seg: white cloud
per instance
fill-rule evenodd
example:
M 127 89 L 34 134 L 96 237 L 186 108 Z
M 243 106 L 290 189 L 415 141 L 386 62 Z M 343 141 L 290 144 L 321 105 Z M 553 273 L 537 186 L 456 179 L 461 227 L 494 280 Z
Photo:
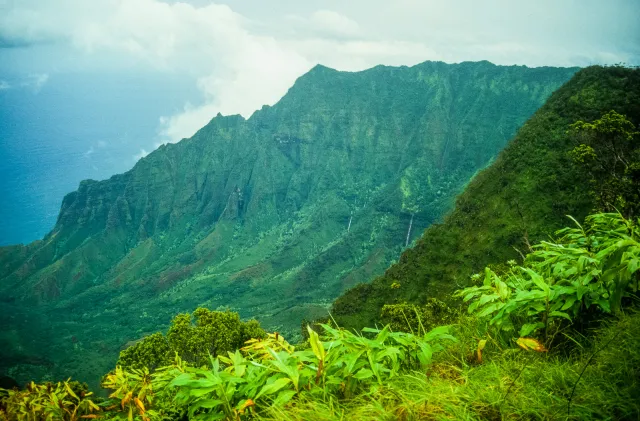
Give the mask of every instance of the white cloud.
M 346 40 L 338 43 L 334 41 L 318 38 L 287 41 L 286 45 L 297 51 L 305 51 L 311 62 L 318 63 L 341 70 L 352 71 L 360 71 L 382 63 L 389 65 L 411 65 L 430 60 L 437 60 L 441 57 L 436 51 L 420 43 L 395 41 Z
M 88 158 L 99 150 L 104 148 L 109 144 L 105 141 L 101 140 L 99 140 L 89 147 L 89 149 L 82 155 L 87 158 Z
M 313 26 L 320 31 L 345 36 L 355 36 L 359 34 L 360 30 L 359 24 L 355 21 L 337 12 L 329 10 L 318 10 L 312 14 L 310 21 Z
M 43 73 L 41 74 L 30 74 L 23 78 L 18 80 L 13 83 L 8 83 L 10 82 L 4 80 L 0 80 L 0 90 L 6 90 L 11 89 L 15 87 L 20 88 L 26 88 L 31 90 L 35 93 L 38 93 L 41 89 L 47 82 L 49 78 L 49 74 Z
M 169 4 L 154 0 L 93 0 L 89 8 L 84 0 L 64 0 L 62 5 L 53 2 L 25 0 L 0 20 L 0 36 L 15 38 L 22 36 L 35 43 L 48 39 L 61 40 L 80 51 L 97 57 L 106 52 L 130 56 L 158 71 L 173 71 L 194 79 L 203 95 L 204 103 L 197 106 L 187 104 L 181 113 L 163 118 L 160 130 L 162 140 L 172 142 L 191 135 L 219 112 L 226 114 L 240 113 L 247 117 L 262 105 L 275 102 L 283 95 L 296 78 L 314 65 L 298 52 L 283 47 L 273 37 L 253 34 L 249 28 L 250 22 L 227 6 L 213 3 L 200 7 L 184 3 Z
M 139 153 L 134 155 L 133 158 L 136 162 L 141 159 L 145 157 L 149 154 L 149 152 L 142 148 L 141 148 Z
M 84 156 L 88 158 L 91 155 L 95 152 L 95 150 L 93 146 L 91 146 L 84 154 Z
M 226 5 L 205 1 L 166 2 L 155 0 L 19 0 L 0 15 L 0 44 L 56 43 L 80 56 L 108 66 L 121 62 L 135 62 L 141 72 L 172 72 L 194 81 L 202 95 L 202 102 L 186 105 L 178 113 L 160 118 L 158 144 L 175 141 L 190 136 L 219 112 L 225 115 L 239 113 L 246 117 L 263 105 L 275 103 L 300 75 L 318 62 L 342 70 L 361 70 L 378 64 L 409 65 L 431 59 L 451 62 L 488 59 L 499 64 L 570 65 L 637 60 L 638 49 L 632 38 L 639 34 L 630 17 L 638 7 L 634 0 L 611 0 L 615 5 L 590 3 L 579 8 L 553 0 L 540 0 L 544 7 L 537 3 L 517 5 L 512 0 L 492 0 L 485 6 L 471 0 L 453 0 L 436 4 L 417 0 L 326 2 L 327 7 L 316 11 L 309 3 L 283 4 L 284 0 L 247 5 L 244 16 Z M 43 73 L 29 82 L 36 91 L 47 82 L 48 75 Z M 143 149 L 136 159 L 146 154 Z
M 34 93 L 38 93 L 41 89 L 47 82 L 50 76 L 46 73 L 41 74 L 32 74 L 27 77 L 20 85 L 27 88 L 31 89 Z

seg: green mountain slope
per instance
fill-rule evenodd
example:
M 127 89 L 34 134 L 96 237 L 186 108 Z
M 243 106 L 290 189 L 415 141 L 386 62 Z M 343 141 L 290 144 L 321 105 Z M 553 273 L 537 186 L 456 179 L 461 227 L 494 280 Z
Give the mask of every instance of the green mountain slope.
M 165 326 L 176 312 L 193 310 L 196 306 L 229 307 L 245 317 L 257 317 L 266 328 L 296 333 L 301 319 L 325 314 L 333 299 L 346 289 L 381 274 L 412 239 L 451 208 L 453 199 L 477 171 L 490 163 L 516 131 L 576 69 L 504 67 L 485 62 L 454 64 L 428 62 L 411 67 L 378 67 L 358 73 L 340 72 L 319 65 L 303 76 L 275 106 L 262 108 L 247 120 L 239 116 L 218 116 L 191 138 L 158 148 L 128 172 L 100 182 L 88 180 L 64 198 L 56 226 L 44 239 L 25 246 L 0 248 L 0 294 L 2 301 L 0 344 L 7 354 L 2 363 L 15 377 L 50 372 L 85 378 L 106 371 L 124 344 Z
M 370 284 L 355 286 L 335 301 L 332 313 L 341 325 L 351 327 L 369 326 L 378 319 L 382 305 L 402 302 L 424 303 L 429 296 L 448 300 L 452 291 L 468 284 L 469 276 L 482 271 L 488 264 L 499 264 L 529 251 L 527 245 L 546 239 L 558 229 L 569 224 L 566 214 L 581 220 L 595 206 L 588 191 L 592 188 L 572 162 L 568 152 L 576 146 L 567 133 L 570 124 L 578 120 L 593 121 L 612 109 L 624 114 L 637 126 L 640 121 L 640 69 L 590 67 L 579 72 L 550 98 L 521 129 L 492 165 L 477 175 L 456 201 L 455 209 L 442 223 L 430 226 L 412 249 L 406 249 L 397 263 Z M 394 282 L 400 284 L 399 288 L 389 287 Z

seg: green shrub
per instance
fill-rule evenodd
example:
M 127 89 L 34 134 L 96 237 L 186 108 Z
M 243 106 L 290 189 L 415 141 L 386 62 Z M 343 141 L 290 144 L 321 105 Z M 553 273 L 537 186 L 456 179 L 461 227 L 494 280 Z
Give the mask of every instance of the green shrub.
M 386 325 L 388 324 L 394 332 L 421 332 L 428 331 L 438 326 L 449 324 L 456 318 L 456 312 L 444 302 L 435 298 L 429 298 L 426 304 L 420 306 L 409 304 L 402 304 L 384 305 L 381 311 L 381 321 Z
M 270 408 L 282 408 L 293 399 L 308 396 L 322 403 L 349 397 L 374 389 L 381 389 L 391 379 L 411 370 L 426 370 L 431 364 L 433 354 L 443 350 L 442 342 L 456 339 L 447 333 L 445 325 L 421 335 L 390 331 L 388 327 L 381 329 L 362 329 L 375 337 L 370 339 L 345 330 L 323 325 L 323 341 L 313 329 L 308 328 L 310 349 L 298 351 L 275 333 L 262 341 L 254 341 L 243 350 L 244 354 L 239 351 L 212 359 L 212 369 L 193 369 L 179 374 L 168 386 L 177 388 L 175 400 L 178 405 L 187 406 L 189 419 L 244 419 L 242 415 L 259 414 Z
M 242 322 L 238 313 L 227 311 L 212 311 L 205 308 L 198 308 L 191 314 L 187 313 L 175 315 L 165 337 L 162 333 L 156 333 L 143 339 L 120 353 L 120 357 L 117 364 L 122 367 L 139 369 L 146 367 L 152 371 L 161 366 L 165 366 L 171 363 L 177 353 L 184 361 L 197 366 L 208 363 L 210 354 L 214 356 L 241 348 L 247 340 L 255 338 L 264 338 L 266 334 L 257 321 L 253 320 Z
M 158 332 L 144 338 L 121 352 L 118 362 L 119 366 L 136 369 L 140 369 L 146 367 L 152 371 L 159 367 L 170 364 L 172 352 L 166 337 L 162 333 Z
M 0 420 L 7 421 L 31 421 L 48 420 L 75 421 L 85 418 L 97 418 L 96 414 L 101 409 L 92 399 L 92 393 L 87 391 L 87 385 L 74 381 L 64 381 L 64 382 L 37 384 L 30 382 L 24 390 L 8 390 L 1 399 L 0 410 Z
M 526 336 L 537 331 L 541 332 L 546 342 L 558 331 L 564 320 L 571 322 L 593 308 L 604 313 L 619 313 L 624 298 L 637 294 L 640 282 L 640 235 L 636 224 L 615 213 L 589 215 L 586 219 L 584 227 L 574 220 L 578 228 L 565 228 L 556 233 L 562 236 L 558 242 L 543 242 L 533 247 L 534 251 L 527 256 L 524 266 L 518 266 L 512 261 L 513 270 L 501 277 L 487 267 L 482 286 L 474 286 L 457 292 L 456 296 L 463 296 L 465 302 L 470 302 L 469 312 L 488 320 L 489 324 L 505 331 L 519 330 L 519 336 Z

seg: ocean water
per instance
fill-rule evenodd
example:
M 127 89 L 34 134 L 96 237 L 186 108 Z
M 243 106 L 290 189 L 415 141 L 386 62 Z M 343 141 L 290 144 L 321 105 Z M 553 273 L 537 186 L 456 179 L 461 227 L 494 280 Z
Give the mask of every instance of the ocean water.
M 136 162 L 135 156 L 143 149 L 150 151 L 158 141 L 159 117 L 171 115 L 180 111 L 186 102 L 198 102 L 199 94 L 193 84 L 177 76 L 165 75 L 154 77 L 123 74 L 67 74 L 50 74 L 48 80 L 40 87 L 21 85 L 25 79 L 24 75 L 0 74 L 0 79 L 7 82 L 11 88 L 0 90 L 0 245 L 27 243 L 43 237 L 55 224 L 64 195 L 76 189 L 80 181 L 89 178 L 99 180 L 129 170 Z

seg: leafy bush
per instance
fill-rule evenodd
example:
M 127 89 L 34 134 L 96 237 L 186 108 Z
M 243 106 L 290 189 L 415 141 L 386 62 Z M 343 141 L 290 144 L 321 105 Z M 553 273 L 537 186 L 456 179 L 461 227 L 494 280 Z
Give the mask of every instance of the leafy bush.
M 637 225 L 615 213 L 589 215 L 586 219 L 584 227 L 574 220 L 578 228 L 565 228 L 556 233 L 562 237 L 556 242 L 543 242 L 533 247 L 534 251 L 527 256 L 524 266 L 518 266 L 511 261 L 513 267 L 506 275 L 501 277 L 487 267 L 485 271 L 483 285 L 470 287 L 457 292 L 456 296 L 463 296 L 465 302 L 471 301 L 468 311 L 489 320 L 489 324 L 509 332 L 518 326 L 520 337 L 542 329 L 544 339 L 548 341 L 551 327 L 560 328 L 560 320 L 572 321 L 582 313 L 594 307 L 604 313 L 619 313 L 624 296 L 639 292 L 640 238 Z
M 158 332 L 146 337 L 120 352 L 118 363 L 119 366 L 138 369 L 145 367 L 152 370 L 170 363 L 171 349 L 166 337 L 162 333 Z
M 77 382 L 65 381 L 63 382 L 39 384 L 32 382 L 23 390 L 8 390 L 2 400 L 0 415 L 0 419 L 4 421 L 23 421 L 53 420 L 74 421 L 89 418 L 95 418 L 95 414 L 100 410 L 99 406 L 91 399 L 92 393 L 87 391 L 86 384 L 81 384 Z
M 430 330 L 440 325 L 444 325 L 452 323 L 456 316 L 456 312 L 444 302 L 435 298 L 429 298 L 426 304 L 420 306 L 409 304 L 394 304 L 384 305 L 381 311 L 381 321 L 386 325 L 388 324 L 393 331 L 416 332 L 422 332 Z
M 640 210 L 640 150 L 639 133 L 633 123 L 623 115 L 612 110 L 590 123 L 580 120 L 571 125 L 570 131 L 578 145 L 571 151 L 571 155 L 593 187 L 591 193 L 599 211 L 619 211 L 626 215 L 635 216 Z
M 227 311 L 211 311 L 205 308 L 197 308 L 192 315 L 188 313 L 180 314 L 174 317 L 166 335 L 156 333 L 145 338 L 121 352 L 118 365 L 125 368 L 132 368 L 141 369 L 145 367 L 152 371 L 158 367 L 169 365 L 174 359 L 176 353 L 184 360 L 197 366 L 208 362 L 210 354 L 214 356 L 242 347 L 247 340 L 254 338 L 265 338 L 265 333 L 257 321 L 253 320 L 245 322 L 241 321 L 238 313 Z
M 326 335 L 323 342 L 315 331 L 309 329 L 310 350 L 297 351 L 276 334 L 263 341 L 254 341 L 244 349 L 244 355 L 239 351 L 212 359 L 212 369 L 192 369 L 178 375 L 168 386 L 177 388 L 176 403 L 188 406 L 188 419 L 236 419 L 241 416 L 284 405 L 296 396 L 307 395 L 322 401 L 352 396 L 357 393 L 382 387 L 388 379 L 398 376 L 404 371 L 428 367 L 434 353 L 442 350 L 442 340 L 456 340 L 447 333 L 447 327 L 439 327 L 421 336 L 400 332 L 391 332 L 388 327 L 381 329 L 367 329 L 363 331 L 377 335 L 371 339 L 343 330 L 322 325 Z

